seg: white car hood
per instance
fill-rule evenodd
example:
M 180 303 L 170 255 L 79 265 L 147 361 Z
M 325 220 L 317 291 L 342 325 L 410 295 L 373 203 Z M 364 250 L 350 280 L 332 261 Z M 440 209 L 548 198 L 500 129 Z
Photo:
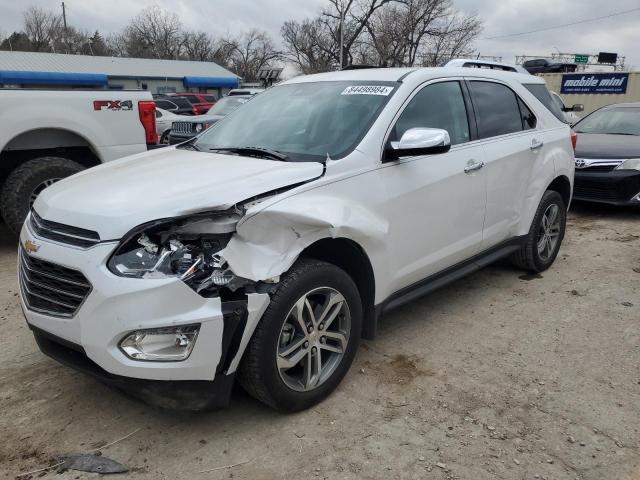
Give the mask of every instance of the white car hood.
M 44 190 L 35 201 L 34 208 L 43 219 L 98 232 L 102 240 L 119 239 L 132 228 L 149 221 L 209 210 L 221 210 L 230 208 L 235 204 L 264 193 L 320 177 L 323 171 L 323 164 L 314 162 L 286 162 L 247 157 L 191 151 L 169 147 L 105 164 L 67 178 Z

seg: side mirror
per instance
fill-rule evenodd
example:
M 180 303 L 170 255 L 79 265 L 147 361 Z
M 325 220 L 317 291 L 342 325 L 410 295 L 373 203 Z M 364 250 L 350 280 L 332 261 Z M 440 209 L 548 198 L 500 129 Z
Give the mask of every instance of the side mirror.
M 451 149 L 451 143 L 449 134 L 446 130 L 433 128 L 411 128 L 404 133 L 399 142 L 390 142 L 390 146 L 385 150 L 385 160 L 396 160 L 402 157 L 445 153 Z
M 580 112 L 584 111 L 584 105 L 582 104 L 575 104 L 571 107 L 565 107 L 561 109 L 565 112 Z

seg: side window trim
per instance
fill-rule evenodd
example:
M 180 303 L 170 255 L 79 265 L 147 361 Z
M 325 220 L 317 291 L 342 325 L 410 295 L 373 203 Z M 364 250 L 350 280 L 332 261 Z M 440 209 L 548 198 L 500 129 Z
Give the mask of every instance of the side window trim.
M 469 95 L 470 101 L 473 106 L 474 116 L 474 123 L 476 126 L 477 132 L 476 130 L 477 135 L 476 140 L 490 140 L 507 136 L 517 135 L 538 130 L 539 120 L 534 109 L 532 109 L 528 103 L 521 97 L 507 84 L 498 80 L 483 78 L 471 78 L 465 77 L 464 81 L 467 92 Z M 480 138 L 479 133 L 479 121 L 477 117 L 477 107 L 470 91 L 469 85 L 472 81 L 492 83 L 501 85 L 509 89 L 514 94 L 520 115 L 522 127 L 522 130 L 484 138 Z M 519 101 L 521 101 L 534 115 L 536 119 L 536 127 L 532 129 L 525 129 L 522 117 Z
M 470 143 L 479 139 L 478 127 L 476 117 L 476 110 L 474 105 L 472 99 L 468 86 L 468 82 L 465 78 L 459 82 L 462 91 L 467 113 L 467 120 L 469 125 Z

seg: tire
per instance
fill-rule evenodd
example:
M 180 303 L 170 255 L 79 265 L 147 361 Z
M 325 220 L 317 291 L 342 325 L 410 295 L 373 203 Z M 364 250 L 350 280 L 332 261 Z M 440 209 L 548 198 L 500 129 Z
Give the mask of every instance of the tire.
M 162 135 L 160 139 L 159 144 L 164 145 L 169 145 L 169 138 L 170 130 L 166 130 Z
M 519 251 L 515 252 L 511 258 L 512 263 L 518 267 L 533 272 L 541 272 L 549 268 L 555 260 L 559 251 L 565 233 L 567 208 L 562 197 L 558 192 L 548 190 L 544 193 L 533 220 L 529 232 L 525 238 Z M 557 210 L 557 228 L 552 228 L 556 240 L 553 244 L 547 243 L 547 248 L 541 252 L 538 246 L 541 244 L 544 234 L 543 222 L 547 214 L 554 210 L 554 206 Z M 555 225 L 556 221 L 552 224 Z
M 18 234 L 35 198 L 39 192 L 51 184 L 61 179 L 82 171 L 85 167 L 71 160 L 60 157 L 40 157 L 25 162 L 9 174 L 0 193 L 0 212 L 11 233 Z
M 291 412 L 303 410 L 317 404 L 327 397 L 338 385 L 347 372 L 354 359 L 359 344 L 362 322 L 362 305 L 358 290 L 353 280 L 342 270 L 336 266 L 325 262 L 309 259 L 302 259 L 297 262 L 282 279 L 254 333 L 241 362 L 238 374 L 238 381 L 249 394 L 260 401 L 280 411 Z M 306 297 L 311 306 L 326 293 L 336 299 L 342 298 L 345 303 L 337 303 L 326 311 L 334 312 L 331 308 L 339 309 L 340 313 L 327 325 L 318 322 L 314 331 L 303 336 L 298 324 L 292 317 L 300 299 Z M 283 360 L 283 352 L 303 339 L 307 343 L 295 352 L 306 352 L 299 365 L 284 371 L 279 367 L 279 361 L 288 361 L 294 354 Z M 312 354 L 313 348 L 324 364 L 322 374 L 313 375 L 306 388 L 301 384 L 296 384 L 295 374 L 301 371 L 301 378 L 308 379 L 306 365 L 316 365 L 315 361 L 318 357 Z M 332 338 L 338 335 L 346 336 L 346 344 L 341 355 L 325 349 L 337 347 Z M 315 310 L 315 319 L 320 321 L 321 304 L 317 303 Z M 303 319 L 310 320 L 309 309 L 304 309 Z M 331 331 L 343 327 L 345 333 L 336 334 Z M 282 345 L 287 334 L 291 339 L 289 345 Z M 322 333 L 327 335 L 322 343 Z M 332 318 L 331 312 L 324 318 Z M 347 326 L 346 317 L 350 318 Z

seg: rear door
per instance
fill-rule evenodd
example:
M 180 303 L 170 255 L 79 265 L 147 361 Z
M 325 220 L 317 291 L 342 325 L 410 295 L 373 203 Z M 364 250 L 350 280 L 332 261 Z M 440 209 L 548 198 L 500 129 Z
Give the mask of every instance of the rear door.
M 541 133 L 536 129 L 537 119 L 525 102 L 507 85 L 496 81 L 486 80 L 471 80 L 467 82 L 475 110 L 479 137 L 484 150 L 487 179 L 487 201 L 482 250 L 485 250 L 514 236 L 522 214 L 526 191 L 536 160 L 543 146 Z

